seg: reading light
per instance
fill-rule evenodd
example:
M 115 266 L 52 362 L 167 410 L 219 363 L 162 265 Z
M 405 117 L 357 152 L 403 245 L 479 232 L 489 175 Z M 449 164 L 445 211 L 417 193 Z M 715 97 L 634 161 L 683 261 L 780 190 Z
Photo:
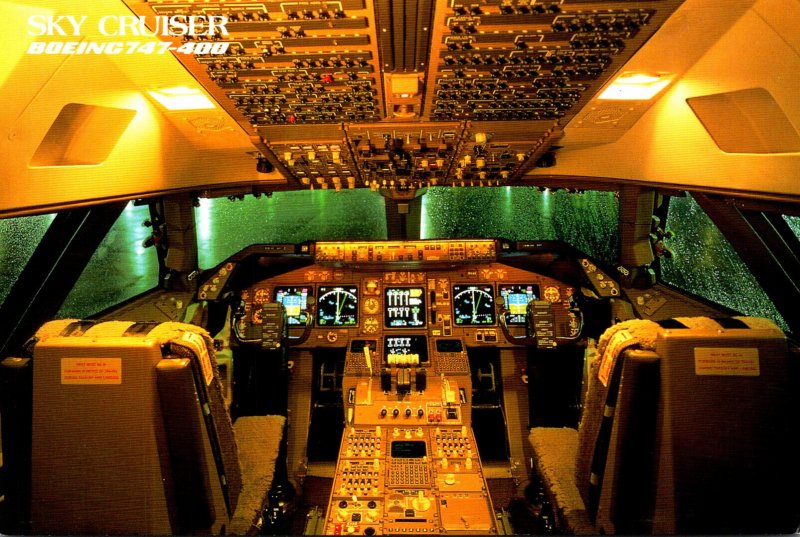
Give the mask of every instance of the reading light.
M 673 75 L 666 73 L 657 73 L 659 74 L 628 72 L 622 74 L 615 80 L 599 95 L 598 99 L 605 100 L 649 100 L 661 91 L 672 81 Z
M 189 110 L 210 109 L 215 108 L 214 103 L 204 94 L 197 88 L 193 88 L 185 86 L 175 86 L 177 87 L 163 88 L 148 92 L 152 97 L 168 110 Z

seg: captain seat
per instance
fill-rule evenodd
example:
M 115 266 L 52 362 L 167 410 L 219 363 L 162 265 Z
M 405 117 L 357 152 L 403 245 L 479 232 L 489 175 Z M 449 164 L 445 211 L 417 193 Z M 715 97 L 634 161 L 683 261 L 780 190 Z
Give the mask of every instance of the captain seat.
M 99 322 L 64 320 L 47 323 L 37 332 L 33 352 L 30 532 L 37 534 L 246 534 L 256 532 L 274 473 L 285 425 L 284 416 L 243 416 L 232 425 L 225 403 L 211 338 L 201 327 L 180 323 Z
M 798 361 L 781 330 L 771 320 L 749 317 L 715 319 L 696 317 L 661 321 L 629 320 L 610 327 L 599 339 L 595 357 L 589 364 L 589 377 L 579 429 L 559 428 L 533 428 L 529 438 L 534 453 L 535 469 L 553 507 L 558 530 L 573 534 L 794 534 L 800 523 L 800 457 L 795 453 L 798 439 Z

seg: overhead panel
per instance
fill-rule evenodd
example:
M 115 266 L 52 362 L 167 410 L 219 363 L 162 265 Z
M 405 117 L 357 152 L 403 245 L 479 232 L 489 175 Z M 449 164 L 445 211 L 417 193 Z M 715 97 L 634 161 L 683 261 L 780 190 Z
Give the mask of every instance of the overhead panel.
M 678 0 L 622 1 L 552 0 L 364 0 L 273 2 L 181 2 L 170 0 L 127 2 L 140 15 L 214 15 L 227 17 L 227 36 L 219 33 L 212 40 L 227 49 L 221 54 L 175 54 L 221 104 L 252 135 L 257 148 L 302 186 L 313 188 L 346 188 L 369 187 L 404 196 L 431 184 L 499 186 L 524 183 L 524 177 L 558 141 L 564 126 L 660 26 L 682 1 Z

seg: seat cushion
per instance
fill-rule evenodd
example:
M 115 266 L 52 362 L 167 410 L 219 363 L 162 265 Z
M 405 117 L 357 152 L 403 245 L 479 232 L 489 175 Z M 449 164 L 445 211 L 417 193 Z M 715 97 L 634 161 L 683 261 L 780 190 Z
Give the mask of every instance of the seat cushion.
M 533 428 L 529 436 L 529 441 L 533 447 L 536 469 L 550 495 L 550 500 L 553 505 L 559 529 L 565 534 L 592 535 L 597 533 L 590 521 L 582 499 L 575 482 L 575 466 L 578 447 L 578 431 L 570 428 Z
M 235 535 L 246 534 L 256 527 L 268 492 L 272 484 L 276 462 L 278 458 L 286 418 L 282 416 L 266 415 L 268 416 L 244 416 L 237 419 L 233 426 L 242 474 L 242 490 L 228 533 Z

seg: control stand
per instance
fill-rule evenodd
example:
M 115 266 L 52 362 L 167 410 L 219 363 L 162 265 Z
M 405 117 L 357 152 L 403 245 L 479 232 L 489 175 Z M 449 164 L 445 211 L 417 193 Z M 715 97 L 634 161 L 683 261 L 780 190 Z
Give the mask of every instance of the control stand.
M 347 422 L 341 443 L 325 523 L 325 535 L 428 534 L 489 535 L 497 533 L 496 519 L 470 423 L 469 403 L 465 394 L 472 393 L 468 368 L 450 367 L 456 374 L 427 374 L 428 370 L 436 371 L 436 353 L 427 364 L 414 355 L 382 357 L 365 344 L 357 352 L 347 352 L 343 384 Z

